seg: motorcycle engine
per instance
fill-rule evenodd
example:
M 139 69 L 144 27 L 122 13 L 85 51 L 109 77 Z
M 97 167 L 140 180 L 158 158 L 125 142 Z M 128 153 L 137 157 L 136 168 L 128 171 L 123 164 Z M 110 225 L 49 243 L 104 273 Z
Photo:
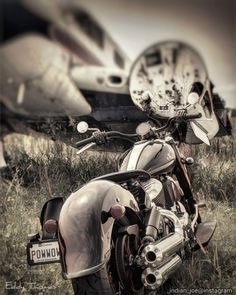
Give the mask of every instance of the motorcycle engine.
M 146 181 L 141 184 L 144 190 L 148 196 L 148 198 L 146 198 L 147 202 L 153 202 L 156 206 L 165 207 L 165 195 L 163 186 L 161 182 L 161 181 L 158 180 L 153 178 L 150 178 L 150 179 Z M 151 204 L 146 204 L 148 208 Z

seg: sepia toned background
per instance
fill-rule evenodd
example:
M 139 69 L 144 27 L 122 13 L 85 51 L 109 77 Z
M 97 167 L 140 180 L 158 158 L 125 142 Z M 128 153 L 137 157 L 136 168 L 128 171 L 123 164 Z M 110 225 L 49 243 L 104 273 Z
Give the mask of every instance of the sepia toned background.
M 40 230 L 38 217 L 43 203 L 53 196 L 66 196 L 94 177 L 117 170 L 118 155 L 113 153 L 88 153 L 78 158 L 75 149 L 59 142 L 30 136 L 19 135 L 14 133 L 5 138 L 8 166 L 0 171 L 0 294 L 38 294 L 73 294 L 70 282 L 62 279 L 60 265 L 55 264 L 31 268 L 27 266 L 26 253 L 27 235 Z M 196 48 L 202 55 L 206 63 L 210 76 L 218 91 L 226 101 L 226 106 L 236 108 L 236 57 L 236 27 L 236 0 L 145 0 L 99 0 L 95 1 L 81 0 L 72 0 L 76 4 L 88 9 L 133 61 L 147 46 L 160 41 L 172 39 L 186 42 Z M 236 274 L 236 231 L 235 227 L 236 217 L 236 146 L 235 133 L 236 121 L 232 119 L 233 135 L 214 139 L 209 147 L 203 144 L 191 147 L 191 152 L 196 161 L 192 170 L 195 197 L 199 200 L 206 200 L 207 207 L 202 213 L 204 220 L 217 220 L 217 228 L 213 239 L 205 253 L 199 252 L 186 262 L 179 273 L 162 289 L 162 295 L 172 288 L 235 288 Z
M 114 39 L 124 50 L 133 61 L 147 46 L 157 42 L 170 39 L 182 41 L 187 43 L 194 47 L 200 53 L 204 59 L 208 69 L 209 75 L 216 86 L 216 90 L 227 101 L 227 106 L 236 107 L 236 59 L 235 55 L 236 49 L 236 0 L 230 0 L 225 1 L 221 0 L 150 0 L 145 1 L 139 0 L 118 0 L 120 1 L 110 0 L 90 1 L 82 0 L 78 1 L 74 0 L 75 3 L 78 3 L 93 13 L 98 21 L 102 24 Z

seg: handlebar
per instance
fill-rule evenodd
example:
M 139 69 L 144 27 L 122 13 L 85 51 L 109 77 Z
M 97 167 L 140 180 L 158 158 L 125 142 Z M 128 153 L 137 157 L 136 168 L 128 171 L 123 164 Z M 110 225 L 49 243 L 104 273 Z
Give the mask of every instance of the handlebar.
M 92 134 L 92 136 L 86 139 L 76 142 L 76 147 L 81 147 L 85 145 L 93 142 L 97 144 L 97 145 L 101 145 L 107 142 L 109 139 L 114 138 L 118 138 L 130 140 L 133 139 L 138 138 L 139 135 L 135 133 L 136 134 L 127 134 L 116 131 L 109 131 L 107 132 L 97 131 Z M 165 125 L 159 128 L 153 128 L 153 131 L 158 132 L 159 132 L 169 127 L 171 123 L 175 120 L 182 119 L 188 120 L 201 118 L 202 114 L 200 113 L 198 114 L 194 114 L 178 116 L 173 117 L 169 119 Z
M 202 114 L 200 113 L 196 114 L 194 114 L 184 115 L 183 118 L 188 120 L 193 119 L 198 119 L 202 117 Z
M 155 133 L 156 132 L 159 132 L 164 130 L 167 129 L 174 120 L 182 119 L 189 120 L 197 119 L 202 117 L 202 114 L 200 113 L 196 114 L 192 114 L 188 115 L 176 116 L 173 117 L 168 119 L 167 123 L 163 126 L 159 128 L 154 128 Z
M 81 140 L 77 142 L 76 141 L 76 146 L 79 147 L 81 147 L 87 144 L 91 143 L 95 141 L 95 138 L 93 136 L 92 134 L 92 136 L 83 140 Z
M 134 138 L 138 136 L 136 133 L 132 134 L 127 134 L 116 131 L 110 131 L 106 133 L 109 138 L 109 136 L 112 137 L 116 137 L 114 136 L 118 137 L 127 138 L 129 139 Z
M 79 147 L 83 146 L 90 143 L 94 142 L 99 145 L 104 144 L 108 140 L 111 138 L 121 138 L 129 140 L 135 138 L 139 137 L 138 136 L 137 134 L 127 134 L 116 131 L 109 131 L 107 132 L 95 131 L 92 136 L 86 139 L 76 142 L 76 146 Z

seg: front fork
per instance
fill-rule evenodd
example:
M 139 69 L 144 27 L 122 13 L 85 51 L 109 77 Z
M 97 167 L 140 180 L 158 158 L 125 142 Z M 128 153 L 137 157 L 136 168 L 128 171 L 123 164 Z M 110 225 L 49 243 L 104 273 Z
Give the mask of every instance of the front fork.
M 174 149 L 177 161 L 175 174 L 180 185 L 184 193 L 183 200 L 182 200 L 189 214 L 196 214 L 196 210 L 195 205 L 196 205 L 196 201 L 194 198 L 192 191 L 192 186 L 188 171 L 186 165 L 187 164 L 193 164 L 193 160 L 191 163 L 188 163 L 184 157 L 182 157 L 180 152 L 173 138 L 170 138 L 168 142 L 172 147 Z M 198 222 L 201 222 L 201 219 L 199 213 L 198 216 Z

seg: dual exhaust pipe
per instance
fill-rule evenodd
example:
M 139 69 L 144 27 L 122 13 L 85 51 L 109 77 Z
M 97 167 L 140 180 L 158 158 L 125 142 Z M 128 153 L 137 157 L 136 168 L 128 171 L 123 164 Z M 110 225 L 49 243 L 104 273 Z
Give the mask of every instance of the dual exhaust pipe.
M 151 289 L 156 289 L 160 287 L 180 266 L 182 264 L 182 260 L 179 255 L 175 254 L 179 251 L 183 249 L 184 245 L 184 240 L 183 236 L 178 233 L 173 233 L 164 238 L 160 241 L 155 242 L 145 246 L 141 254 L 142 262 L 147 268 L 143 271 L 141 279 L 145 287 Z
M 168 261 L 165 264 L 158 268 L 153 268 L 149 267 L 144 270 L 142 274 L 141 279 L 143 283 L 144 286 L 149 289 L 154 289 L 152 290 L 159 288 L 176 270 L 181 266 L 182 262 L 181 258 L 177 255 L 175 255 Z

